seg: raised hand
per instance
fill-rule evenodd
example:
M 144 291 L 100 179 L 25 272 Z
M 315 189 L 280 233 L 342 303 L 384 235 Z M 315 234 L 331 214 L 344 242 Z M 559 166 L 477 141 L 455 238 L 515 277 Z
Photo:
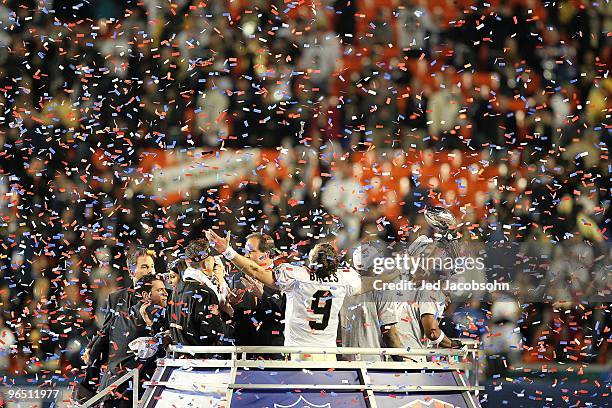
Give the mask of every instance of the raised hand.
M 205 235 L 208 240 L 220 254 L 226 251 L 230 244 L 229 243 L 230 239 L 230 235 L 229 230 L 225 238 L 220 236 L 211 230 L 205 230 Z
M 261 282 L 247 275 L 244 275 L 246 276 L 240 278 L 241 282 L 245 287 L 247 290 L 251 290 L 253 293 L 257 298 L 261 298 L 263 296 L 264 288 L 264 284 Z
M 150 305 L 150 301 L 147 301 L 143 302 L 139 310 L 141 316 L 147 326 L 147 327 L 151 327 L 153 324 L 153 322 L 149 316 L 146 310 L 149 305 Z
M 220 304 L 221 310 L 228 314 L 232 318 L 234 314 L 234 310 L 232 306 L 229 301 L 225 301 Z
M 243 291 L 241 290 L 230 290 L 228 293 L 227 300 L 231 305 L 235 305 L 241 303 L 243 300 Z

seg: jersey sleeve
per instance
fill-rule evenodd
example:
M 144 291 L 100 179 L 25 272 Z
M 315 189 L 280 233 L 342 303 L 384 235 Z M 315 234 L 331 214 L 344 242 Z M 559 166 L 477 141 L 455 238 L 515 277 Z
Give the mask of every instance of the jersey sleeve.
M 445 308 L 445 300 L 444 296 L 441 292 L 429 291 L 421 291 L 418 298 L 419 313 L 421 317 L 426 314 L 431 314 L 437 319 L 441 318 Z
M 283 263 L 277 267 L 274 271 L 274 277 L 276 284 L 280 291 L 285 292 L 290 291 L 295 284 L 296 280 L 295 269 L 291 264 Z

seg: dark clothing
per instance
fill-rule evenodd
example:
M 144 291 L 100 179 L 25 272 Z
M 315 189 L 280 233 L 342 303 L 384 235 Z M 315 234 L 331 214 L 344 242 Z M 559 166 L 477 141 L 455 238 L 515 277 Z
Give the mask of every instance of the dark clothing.
M 239 346 L 284 346 L 284 324 L 286 300 L 286 296 L 279 291 L 265 286 L 262 298 L 257 300 L 252 292 L 245 290 L 239 279 L 244 275 L 241 273 L 237 273 L 232 276 L 231 285 L 233 289 L 243 289 L 241 301 L 234 306 L 234 319 L 236 344 Z M 283 356 L 265 355 L 261 357 L 281 357 Z
M 133 402 L 128 399 L 111 399 L 104 401 L 103 408 L 132 408 L 132 403 Z
M 249 291 L 245 291 L 243 286 L 239 279 L 244 274 L 240 273 L 236 273 L 232 277 L 230 284 L 232 290 L 238 289 L 241 296 L 239 302 L 233 305 L 234 311 L 233 321 L 235 330 L 234 335 L 236 345 L 241 346 L 250 346 L 255 345 L 257 333 L 256 325 L 253 321 L 255 318 L 257 304 L 253 293 Z
M 126 314 L 130 308 L 133 301 L 134 288 L 126 288 L 117 291 L 110 294 L 102 310 L 105 312 L 105 316 L 101 331 L 104 331 L 104 327 L 111 323 L 116 316 L 120 314 Z M 88 346 L 91 349 L 95 347 L 94 342 L 100 339 L 100 336 L 94 336 L 94 337 Z
M 181 280 L 173 290 L 169 318 L 172 340 L 174 344 L 188 346 L 209 346 L 220 345 L 223 340 L 226 327 L 219 305 L 219 299 L 212 289 L 194 280 Z
M 121 313 L 115 316 L 103 329 L 94 343 L 95 347 L 91 349 L 91 357 L 95 360 L 99 360 L 107 365 L 100 384 L 99 390 L 104 389 L 130 370 L 138 367 L 141 382 L 139 396 L 143 393 L 142 382 L 150 380 L 155 370 L 155 359 L 163 354 L 163 347 L 159 346 L 159 352 L 147 359 L 139 359 L 129 348 L 129 343 L 140 337 L 151 337 L 161 333 L 168 328 L 165 309 L 151 306 L 147 309 L 148 314 L 153 322 L 152 328 L 147 326 L 140 313 L 141 302 L 138 302 L 129 309 L 127 313 Z M 128 381 L 118 387 L 110 399 L 130 399 L 132 394 L 128 387 Z
M 124 288 L 110 294 L 108 299 L 107 306 L 108 306 L 107 313 L 110 312 L 118 313 L 129 310 L 132 306 L 134 289 L 132 287 L 128 288 Z
M 258 330 L 257 340 L 259 344 L 255 345 L 274 346 L 284 346 L 284 324 L 286 301 L 286 295 L 275 289 L 264 287 L 264 292 L 262 298 L 258 303 L 256 311 L 256 320 L 262 323 Z
M 100 382 L 101 375 L 100 366 L 102 361 L 107 361 L 108 357 L 107 351 L 103 344 L 96 344 L 103 339 L 102 334 L 119 314 L 127 315 L 133 301 L 133 288 L 127 288 L 116 291 L 110 294 L 102 310 L 105 312 L 104 321 L 100 330 L 91 340 L 87 346 L 90 350 L 90 364 L 85 370 L 85 375 L 79 386 L 79 390 L 76 397 L 85 400 L 96 391 Z M 92 349 L 101 350 L 101 353 L 94 358 L 91 352 Z

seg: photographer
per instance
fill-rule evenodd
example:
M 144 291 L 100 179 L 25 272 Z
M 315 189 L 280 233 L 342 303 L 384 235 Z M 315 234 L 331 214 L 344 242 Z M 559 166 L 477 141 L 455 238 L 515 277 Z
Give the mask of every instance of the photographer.
M 90 352 L 91 358 L 99 361 L 107 366 L 101 381 L 99 392 L 107 387 L 119 378 L 134 368 L 138 368 L 141 383 L 150 379 L 155 369 L 155 359 L 163 354 L 164 333 L 167 328 L 165 309 L 167 300 L 167 293 L 163 281 L 152 275 L 145 275 L 135 285 L 133 299 L 135 303 L 126 313 L 116 315 L 109 324 L 105 325 L 102 331 L 98 336 Z M 118 386 L 104 401 L 104 407 L 132 407 L 132 392 L 127 382 Z M 143 393 L 142 384 L 139 384 L 140 391 L 139 396 Z
M 91 356 L 91 350 L 100 346 L 95 343 L 101 339 L 100 333 L 104 332 L 117 316 L 123 314 L 127 314 L 134 302 L 134 284 L 144 277 L 155 273 L 154 264 L 154 252 L 145 248 L 133 248 L 127 253 L 129 273 L 132 280 L 132 287 L 121 289 L 110 294 L 105 305 L 102 309 L 105 313 L 102 327 L 97 336 L 94 336 L 86 348 L 83 355 L 83 361 L 87 366 L 85 369 L 85 376 L 77 386 L 75 390 L 75 397 L 77 400 L 84 401 L 90 398 L 94 395 L 98 385 L 100 377 L 100 361 Z M 98 359 L 105 359 L 108 357 L 102 354 Z

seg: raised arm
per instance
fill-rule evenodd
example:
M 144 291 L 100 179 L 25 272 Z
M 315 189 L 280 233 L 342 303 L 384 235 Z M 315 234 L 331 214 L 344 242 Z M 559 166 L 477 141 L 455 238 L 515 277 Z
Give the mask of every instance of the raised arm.
M 230 234 L 228 233 L 226 238 L 221 237 L 211 230 L 206 230 L 205 233 L 206 238 L 212 243 L 216 250 L 224 256 L 228 260 L 234 264 L 235 266 L 246 274 L 260 281 L 266 285 L 273 288 L 277 287 L 272 271 L 262 267 L 255 262 L 239 254 L 230 246 L 229 239 Z

